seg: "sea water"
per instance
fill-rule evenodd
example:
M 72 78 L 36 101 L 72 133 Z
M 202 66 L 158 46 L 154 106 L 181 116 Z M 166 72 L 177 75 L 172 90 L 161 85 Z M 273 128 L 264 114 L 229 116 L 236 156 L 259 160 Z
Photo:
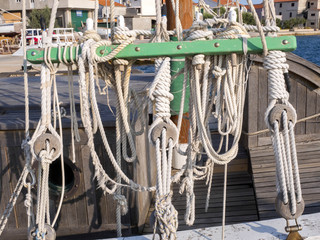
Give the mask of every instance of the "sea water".
M 313 36 L 297 36 L 297 48 L 293 53 L 303 58 L 320 66 L 320 35 L 315 35 Z

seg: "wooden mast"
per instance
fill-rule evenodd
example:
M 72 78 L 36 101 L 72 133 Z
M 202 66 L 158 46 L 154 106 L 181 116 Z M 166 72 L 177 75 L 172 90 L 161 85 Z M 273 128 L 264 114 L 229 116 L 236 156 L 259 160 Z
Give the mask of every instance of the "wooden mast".
M 191 0 L 180 0 L 180 4 L 179 14 L 181 22 L 182 28 L 186 29 L 190 28 L 193 22 L 193 1 Z M 190 124 L 188 119 L 187 119 L 189 116 L 189 112 L 185 112 L 183 116 L 180 134 L 179 142 L 182 143 L 188 143 L 188 132 Z M 166 0 L 167 13 L 168 29 L 169 30 L 173 30 L 175 27 L 175 15 L 170 0 Z M 174 115 L 170 118 L 174 121 L 173 122 L 177 123 L 178 119 L 178 115 Z M 182 84 L 179 85 L 180 89 L 182 89 Z M 189 97 L 189 94 L 186 94 L 186 98 Z

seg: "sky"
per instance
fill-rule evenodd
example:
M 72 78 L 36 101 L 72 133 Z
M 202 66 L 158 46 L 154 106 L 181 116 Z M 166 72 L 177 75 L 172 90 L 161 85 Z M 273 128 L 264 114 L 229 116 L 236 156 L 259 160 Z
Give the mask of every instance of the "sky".
M 253 4 L 258 4 L 264 2 L 261 0 L 252 0 Z M 244 5 L 247 5 L 248 4 L 246 0 L 240 0 L 240 3 Z M 199 1 L 197 0 L 192 0 L 197 3 Z

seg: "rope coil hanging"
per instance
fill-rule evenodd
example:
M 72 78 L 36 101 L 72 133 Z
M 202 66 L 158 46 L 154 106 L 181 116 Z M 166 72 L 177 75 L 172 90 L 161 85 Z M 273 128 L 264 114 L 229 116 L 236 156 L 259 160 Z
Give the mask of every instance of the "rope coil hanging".
M 188 225 L 193 225 L 195 218 L 195 205 L 194 180 L 205 180 L 208 187 L 206 210 L 208 210 L 214 164 L 225 165 L 225 179 L 223 219 L 225 215 L 227 164 L 236 157 L 242 128 L 242 119 L 246 86 L 246 40 L 249 36 L 247 31 L 259 31 L 264 47 L 264 67 L 268 70 L 270 101 L 266 114 L 266 122 L 271 132 L 277 163 L 277 180 L 279 209 L 286 205 L 290 206 L 283 215 L 287 218 L 287 212 L 295 219 L 302 214 L 304 205 L 301 193 L 297 158 L 294 140 L 294 127 L 296 120 L 296 113 L 288 101 L 289 96 L 287 92 L 283 74 L 288 72 L 285 56 L 283 52 L 267 50 L 263 32 L 275 32 L 279 30 L 276 26 L 262 27 L 258 21 L 256 26 L 244 26 L 236 21 L 235 11 L 231 10 L 228 15 L 228 19 L 219 18 L 206 5 L 204 1 L 198 3 L 213 15 L 213 19 L 202 21 L 197 19 L 189 30 L 183 31 L 179 18 L 179 1 L 171 1 L 176 17 L 176 31 L 166 31 L 166 18 L 161 16 L 160 1 L 156 0 L 157 19 L 155 31 L 130 30 L 122 24 L 122 18 L 118 19 L 118 26 L 114 27 L 115 11 L 114 0 L 111 0 L 112 41 L 103 40 L 94 29 L 88 29 L 81 41 L 81 45 L 77 45 L 76 52 L 80 47 L 82 52 L 78 59 L 81 117 L 86 134 L 98 185 L 104 193 L 112 194 L 117 204 L 117 235 L 121 236 L 121 216 L 128 212 L 127 201 L 123 192 L 123 187 L 138 191 L 156 191 L 156 199 L 154 217 L 154 231 L 159 233 L 161 239 L 175 239 L 178 226 L 178 214 L 172 203 L 171 182 L 178 182 L 182 178 L 179 193 L 186 192 L 186 209 L 185 220 Z M 186 58 L 186 64 L 184 70 L 183 96 L 180 102 L 184 102 L 187 78 L 190 77 L 190 123 L 188 148 L 185 152 L 181 150 L 178 143 L 182 114 L 179 114 L 178 127 L 171 121 L 170 102 L 173 98 L 170 88 L 171 83 L 170 66 L 170 57 L 156 59 L 156 76 L 149 90 L 149 99 L 155 104 L 155 119 L 148 133 L 149 142 L 155 145 L 156 150 L 157 180 L 156 186 L 143 186 L 130 179 L 122 169 L 122 159 L 129 163 L 137 159 L 134 137 L 144 132 L 145 121 L 136 133 L 130 122 L 130 107 L 134 101 L 135 106 L 143 105 L 134 91 L 128 88 L 133 60 L 117 59 L 116 55 L 135 40 L 139 35 L 154 35 L 151 41 L 169 41 L 169 35 L 177 34 L 179 40 L 193 41 L 198 40 L 243 38 L 244 54 L 236 54 L 216 56 L 207 56 L 200 54 Z M 41 118 L 38 126 L 31 139 L 23 144 L 26 153 L 27 163 L 23 171 L 23 177 L 14 194 L 20 193 L 22 182 L 28 189 L 25 202 L 27 209 L 29 227 L 36 224 L 35 232 L 37 239 L 43 239 L 46 232 L 54 231 L 54 227 L 60 208 L 51 224 L 49 209 L 48 177 L 50 164 L 60 156 L 63 162 L 61 116 L 55 78 L 56 69 L 50 60 L 53 25 L 51 22 L 48 37 L 44 38 L 45 48 L 45 62 L 41 70 Z M 116 139 L 117 145 L 115 156 L 111 151 L 102 122 L 96 96 L 96 88 L 99 83 L 99 76 L 106 82 L 105 92 L 110 86 L 116 93 Z M 111 178 L 104 169 L 94 147 L 94 136 L 99 130 L 104 147 L 117 174 L 116 179 Z M 71 76 L 68 81 L 69 89 L 72 130 L 73 162 L 75 160 L 74 141 L 80 141 L 73 92 L 73 81 Z M 34 184 L 35 177 L 30 166 L 34 159 L 39 159 L 37 214 L 35 224 L 33 218 L 31 188 Z M 177 174 L 171 177 L 172 154 L 175 146 L 179 153 L 187 156 L 187 162 Z M 211 115 L 217 118 L 219 135 L 221 139 L 218 149 L 213 148 L 208 122 Z M 102 56 L 96 55 L 97 47 L 119 45 L 109 53 Z M 66 59 L 66 46 L 63 50 L 63 60 L 59 51 L 59 60 L 67 65 L 71 75 L 73 60 L 70 64 Z M 51 18 L 53 24 L 59 0 L 56 0 Z M 208 158 L 204 165 L 199 165 L 203 151 Z M 267 13 L 267 23 L 274 23 L 268 12 L 274 10 L 271 6 Z M 56 111 L 58 113 L 60 132 L 56 130 Z M 12 208 L 9 204 L 4 216 L 11 212 Z M 26 181 L 28 174 L 33 178 L 31 182 Z M 15 202 L 17 196 L 13 196 L 11 202 Z M 52 125 L 51 109 L 54 117 Z M 40 143 L 40 151 L 35 150 Z M 97 18 L 97 0 L 95 8 Z M 219 25 L 219 28 L 207 28 Z M 126 148 L 130 148 L 130 157 Z M 32 154 L 27 157 L 29 149 Z M 141 107 L 136 110 L 142 113 Z M 1 224 L 6 220 L 3 216 Z

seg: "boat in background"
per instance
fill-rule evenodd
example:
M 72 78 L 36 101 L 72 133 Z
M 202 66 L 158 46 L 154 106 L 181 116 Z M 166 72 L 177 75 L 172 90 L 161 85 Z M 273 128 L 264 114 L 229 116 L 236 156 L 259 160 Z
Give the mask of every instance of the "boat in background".
M 74 32 L 74 28 L 54 28 L 53 37 L 53 45 L 56 46 L 61 46 L 70 45 L 76 42 L 78 38 L 78 33 Z M 41 29 L 27 29 L 26 32 L 27 49 L 34 48 L 39 48 L 43 47 L 42 42 L 42 38 L 43 30 Z M 13 56 L 23 56 L 23 52 L 22 41 L 20 41 L 19 48 L 14 54 L 13 52 Z M 21 39 L 23 39 L 23 32 L 21 29 Z

